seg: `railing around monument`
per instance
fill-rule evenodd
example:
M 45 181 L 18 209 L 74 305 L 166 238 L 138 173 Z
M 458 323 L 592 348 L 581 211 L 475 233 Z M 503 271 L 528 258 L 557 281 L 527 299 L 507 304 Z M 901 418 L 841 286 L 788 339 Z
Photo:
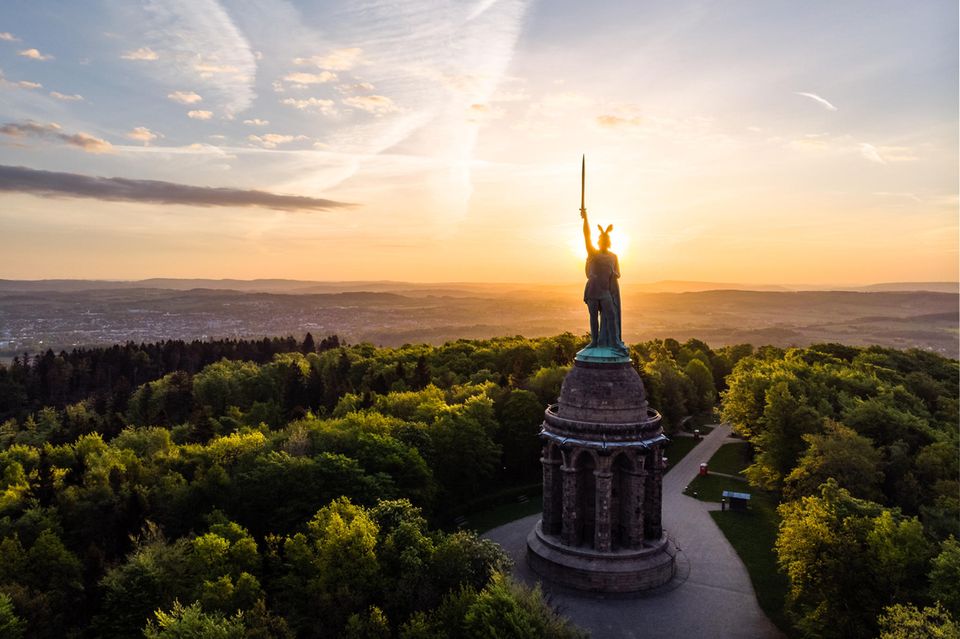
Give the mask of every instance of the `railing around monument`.
M 647 409 L 645 417 L 642 421 L 623 423 L 597 422 L 567 419 L 559 415 L 557 403 L 546 408 L 543 434 L 558 439 L 584 439 L 588 441 L 623 445 L 632 442 L 636 445 L 650 444 L 655 440 L 665 439 L 662 434 L 661 415 L 654 409 Z

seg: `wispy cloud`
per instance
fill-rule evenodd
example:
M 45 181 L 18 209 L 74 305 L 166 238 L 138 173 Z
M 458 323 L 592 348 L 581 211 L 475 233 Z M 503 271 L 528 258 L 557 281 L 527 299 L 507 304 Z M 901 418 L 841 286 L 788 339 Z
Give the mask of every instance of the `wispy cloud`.
M 0 41 L 13 42 L 19 42 L 21 39 L 8 32 L 0 32 Z
M 807 92 L 795 92 L 796 95 L 802 96 L 810 99 L 816 102 L 822 106 L 829 111 L 838 111 L 837 107 L 830 102 L 826 99 L 816 94 Z
M 142 127 L 136 127 L 127 133 L 126 134 L 127 138 L 135 141 L 142 142 L 145 146 L 150 144 L 153 141 L 162 136 L 160 134 L 150 130 L 149 128 L 140 126 Z
M 313 56 L 305 58 L 294 58 L 294 64 L 299 65 L 313 65 L 321 69 L 340 71 L 350 70 L 359 64 L 362 60 L 363 50 L 358 47 L 336 49 L 322 56 Z
M 275 148 L 279 145 L 297 141 L 305 141 L 310 139 L 307 136 L 301 135 L 296 136 L 283 134 L 267 133 L 261 136 L 255 135 L 249 135 L 248 140 L 265 148 L 271 149 Z
M 858 146 L 861 156 L 869 161 L 880 164 L 886 164 L 886 162 L 880 154 L 877 148 L 871 144 L 867 143 L 859 143 Z
M 332 115 L 336 113 L 335 104 L 333 100 L 312 97 L 303 99 L 288 98 L 281 100 L 281 104 L 293 107 L 299 110 L 314 111 L 326 115 Z
M 42 84 L 40 83 L 23 80 L 16 82 L 18 87 L 29 90 L 33 90 L 37 89 L 42 88 Z
M 51 91 L 49 95 L 54 98 L 61 101 L 73 102 L 80 101 L 84 101 L 84 97 L 79 94 L 64 94 L 60 92 L 56 91 Z
M 249 42 L 218 0 L 166 0 L 145 4 L 143 13 L 138 13 L 142 26 L 142 37 L 164 56 L 160 64 L 162 77 L 171 84 L 185 82 L 198 83 L 198 92 L 203 95 L 205 103 L 209 102 L 217 106 L 217 111 L 229 116 L 239 113 L 249 107 L 255 96 L 253 85 L 257 68 L 256 58 Z
M 30 49 L 25 49 L 18 52 L 19 56 L 38 61 L 46 61 L 54 59 L 54 55 L 42 54 L 37 48 L 28 48 Z
M 879 145 L 858 141 L 851 135 L 832 136 L 825 133 L 809 134 L 787 141 L 785 145 L 787 149 L 806 152 L 815 152 L 819 155 L 830 154 L 834 155 L 857 156 L 871 163 L 883 165 L 893 163 L 910 162 L 917 161 L 919 157 L 915 149 L 903 146 Z M 783 142 L 782 138 L 770 138 L 774 142 Z
M 643 119 L 638 116 L 623 117 L 615 115 L 599 115 L 596 119 L 597 124 L 602 127 L 615 129 L 620 128 L 631 128 L 639 126 L 643 123 Z
M 163 181 L 99 177 L 70 173 L 38 170 L 20 166 L 0 166 L 0 192 L 26 193 L 42 197 L 67 197 L 88 198 L 109 201 L 146 202 L 159 204 L 207 207 L 258 207 L 289 211 L 316 211 L 337 209 L 353 206 L 349 203 L 313 197 L 277 194 L 263 191 L 227 188 L 201 187 Z
M 213 113 L 208 110 L 190 110 L 187 114 L 188 117 L 192 119 L 203 120 L 208 120 L 213 117 Z
M 267 120 L 256 118 L 252 119 L 247 119 L 243 121 L 243 124 L 250 126 L 266 126 L 271 123 Z
M 191 91 L 175 91 L 168 94 L 167 98 L 181 104 L 189 105 L 201 102 L 203 98 L 195 92 Z
M 398 111 L 399 109 L 395 103 L 388 97 L 380 95 L 367 95 L 363 96 L 354 96 L 342 99 L 343 104 L 377 115 L 382 115 Z
M 149 47 L 141 47 L 137 49 L 123 53 L 120 57 L 125 60 L 142 61 L 155 61 L 159 59 L 160 55 Z
M 476 103 L 469 106 L 467 110 L 467 118 L 468 122 L 479 123 L 498 119 L 504 116 L 504 110 L 498 107 L 483 103 Z
M 296 87 L 303 87 L 309 85 L 319 84 L 332 82 L 337 80 L 337 75 L 329 71 L 322 71 L 319 73 L 293 72 L 283 77 L 283 80 L 292 84 Z
M 337 91 L 343 94 L 347 95 L 359 92 L 369 92 L 375 90 L 375 86 L 371 83 L 367 82 L 356 82 L 358 83 L 346 84 L 341 84 L 336 87 Z
M 231 74 L 235 75 L 241 73 L 239 66 L 228 64 L 223 64 L 207 61 L 201 61 L 194 64 L 193 68 L 204 78 L 209 78 L 217 74 Z
M 83 132 L 71 134 L 63 132 L 59 124 L 53 123 L 42 124 L 31 120 L 7 123 L 0 127 L 0 134 L 16 138 L 34 137 L 35 138 L 56 140 L 89 153 L 107 153 L 113 151 L 113 146 L 107 141 Z

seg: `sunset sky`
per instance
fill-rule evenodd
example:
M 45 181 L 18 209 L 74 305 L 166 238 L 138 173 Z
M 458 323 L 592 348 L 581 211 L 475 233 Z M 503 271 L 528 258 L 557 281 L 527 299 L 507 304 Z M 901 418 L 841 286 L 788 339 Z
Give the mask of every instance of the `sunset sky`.
M 958 21 L 956 0 L 634 2 L 546 0 L 323 0 L 3 0 L 0 11 L 0 279 L 205 277 L 355 280 L 570 282 L 583 278 L 579 207 L 580 155 L 587 153 L 587 205 L 593 223 L 614 224 L 613 250 L 620 253 L 624 284 L 669 279 L 752 283 L 833 284 L 958 279 Z

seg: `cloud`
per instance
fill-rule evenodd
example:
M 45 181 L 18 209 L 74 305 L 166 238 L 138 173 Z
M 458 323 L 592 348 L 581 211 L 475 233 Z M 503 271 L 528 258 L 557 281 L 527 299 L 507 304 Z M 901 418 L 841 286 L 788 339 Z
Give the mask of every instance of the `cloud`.
M 107 141 L 83 132 L 72 134 L 64 133 L 59 125 L 55 123 L 42 124 L 30 120 L 13 123 L 6 123 L 0 127 L 0 134 L 18 138 L 31 137 L 56 140 L 90 153 L 108 153 L 113 151 L 113 146 Z
M 807 134 L 802 137 L 792 140 L 787 143 L 787 147 L 795 150 L 806 151 L 826 151 L 837 148 L 845 144 L 847 140 L 832 140 L 825 134 Z
M 837 111 L 838 109 L 830 102 L 824 98 L 818 95 L 813 93 L 803 92 L 795 92 L 796 95 L 802 96 L 810 99 L 818 103 L 822 106 L 829 111 Z
M 353 47 L 351 48 L 343 48 L 334 50 L 323 56 L 314 56 L 306 58 L 295 58 L 293 62 L 297 65 L 313 65 L 319 68 L 338 71 L 350 70 L 359 64 L 362 60 L 363 51 L 361 48 Z
M 83 101 L 84 97 L 79 94 L 64 94 L 57 91 L 52 91 L 49 95 L 54 98 L 58 100 L 65 101 Z
M 267 120 L 256 118 L 252 119 L 243 120 L 243 124 L 251 126 L 266 126 L 271 123 Z
M 255 135 L 249 135 L 248 140 L 268 149 L 276 148 L 279 145 L 289 143 L 295 141 L 300 141 L 309 140 L 308 136 L 300 135 L 296 136 L 290 135 L 272 133 L 268 133 L 261 136 Z
M 121 58 L 126 60 L 143 61 L 155 61 L 159 59 L 159 55 L 155 51 L 148 47 L 139 47 L 141 48 L 121 54 Z
M 301 88 L 310 85 L 327 83 L 337 80 L 337 75 L 329 71 L 324 71 L 317 73 L 293 72 L 284 76 L 283 80 Z
M 41 61 L 45 61 L 54 59 L 54 55 L 42 54 L 37 48 L 29 48 L 18 52 L 18 55 L 30 59 Z
M 375 88 L 373 84 L 369 82 L 357 82 L 359 83 L 337 85 L 336 90 L 342 94 L 347 95 L 359 92 L 366 92 L 373 91 Z
M 130 3 L 129 18 L 136 21 L 140 36 L 146 43 L 163 52 L 163 60 L 158 69 L 158 76 L 169 86 L 176 86 L 188 81 L 204 97 L 204 104 L 213 104 L 217 113 L 228 117 L 242 112 L 252 104 L 255 97 L 254 84 L 258 64 L 248 40 L 231 17 L 221 0 L 156 0 L 142 3 Z
M 0 41 L 15 42 L 19 42 L 21 39 L 8 32 L 0 32 Z
M 858 142 L 851 135 L 834 136 L 824 133 L 817 134 L 807 134 L 800 138 L 787 141 L 785 146 L 793 150 L 850 156 L 857 156 L 871 163 L 884 165 L 894 163 L 917 161 L 919 157 L 913 148 L 901 146 L 876 145 L 864 142 Z M 771 138 L 772 142 L 782 142 L 782 138 Z
M 146 127 L 136 127 L 127 133 L 126 136 L 129 139 L 142 142 L 145 146 L 162 136 Z
M 192 91 L 175 91 L 167 95 L 168 99 L 172 100 L 181 104 L 189 105 L 201 102 L 203 98 L 198 94 Z
M 67 197 L 90 198 L 107 201 L 144 202 L 163 204 L 208 207 L 258 207 L 290 211 L 318 211 L 350 207 L 354 204 L 313 197 L 277 194 L 256 190 L 195 186 L 161 181 L 98 177 L 72 173 L 37 170 L 25 167 L 0 165 L 0 192 L 15 193 L 25 193 L 42 197 Z
M 213 114 L 210 110 L 193 110 L 188 111 L 187 116 L 192 119 L 203 120 L 208 120 L 212 118 Z
M 288 98 L 281 100 L 281 104 L 294 107 L 299 110 L 314 111 L 326 115 L 334 115 L 336 111 L 333 100 L 310 97 L 311 98 L 301 99 Z
M 879 152 L 877 148 L 871 144 L 867 143 L 859 143 L 858 146 L 861 156 L 869 161 L 880 164 L 886 164 L 886 162 Z
M 345 98 L 342 101 L 345 105 L 360 109 L 377 115 L 381 115 L 398 111 L 399 109 L 393 101 L 388 97 L 380 95 L 367 95 L 365 96 L 356 96 Z
M 881 158 L 888 162 L 909 162 L 918 160 L 919 157 L 914 150 L 908 147 L 896 146 L 880 146 L 876 148 Z
M 623 128 L 631 128 L 640 126 L 644 120 L 638 116 L 623 117 L 615 115 L 601 115 L 596 118 L 596 123 L 601 127 L 614 129 Z
M 221 64 L 213 62 L 205 62 L 201 61 L 194 64 L 194 69 L 203 77 L 208 78 L 216 74 L 241 74 L 239 66 L 228 64 Z
M 29 81 L 23 80 L 16 83 L 18 87 L 25 89 L 32 90 L 42 88 L 42 84 Z
M 469 122 L 480 123 L 501 118 L 504 114 L 504 109 L 484 103 L 476 103 L 469 106 L 467 110 L 467 119 Z

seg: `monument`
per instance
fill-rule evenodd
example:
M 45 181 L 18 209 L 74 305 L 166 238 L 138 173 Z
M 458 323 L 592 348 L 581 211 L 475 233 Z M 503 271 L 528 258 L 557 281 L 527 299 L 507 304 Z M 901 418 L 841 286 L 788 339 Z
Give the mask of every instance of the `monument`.
M 529 566 L 545 580 L 580 590 L 629 593 L 652 589 L 669 582 L 675 573 L 675 561 L 661 523 L 663 458 L 662 447 L 668 440 L 662 431 L 660 414 L 649 407 L 642 382 L 621 339 L 619 265 L 616 255 L 609 251 L 612 225 L 601 229 L 596 249 L 593 245 L 584 200 L 585 158 L 581 170 L 581 213 L 587 255 L 584 300 L 589 310 L 591 343 L 576 354 L 574 365 L 563 382 L 558 403 L 547 407 L 542 427 L 543 515 L 527 538 Z

